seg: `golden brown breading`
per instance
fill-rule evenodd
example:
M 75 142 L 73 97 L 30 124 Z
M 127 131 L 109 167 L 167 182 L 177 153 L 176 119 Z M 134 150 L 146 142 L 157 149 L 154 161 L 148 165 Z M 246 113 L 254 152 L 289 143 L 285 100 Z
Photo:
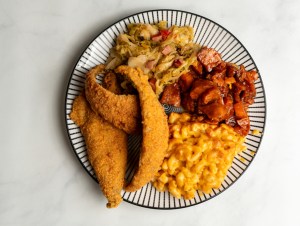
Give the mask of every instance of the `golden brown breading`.
M 103 79 L 103 83 L 102 84 L 104 88 L 118 95 L 122 93 L 121 87 L 119 83 L 118 82 L 117 75 L 111 71 L 106 74 L 105 75 Z
M 86 97 L 91 106 L 94 111 L 116 127 L 123 130 L 129 134 L 137 133 L 141 129 L 140 120 L 140 108 L 138 102 L 138 97 L 134 95 L 117 95 L 99 85 L 96 80 L 96 76 L 104 70 L 105 65 L 98 65 L 92 69 L 87 73 L 86 82 Z
M 83 94 L 75 98 L 70 118 L 80 127 L 86 143 L 88 158 L 93 168 L 102 190 L 108 201 L 107 206 L 109 208 L 113 208 L 118 206 L 122 200 L 120 193 L 124 185 L 127 157 L 127 134 L 123 131 L 115 127 L 92 111 Z
M 127 191 L 135 191 L 139 189 L 154 178 L 154 176 L 158 171 L 166 154 L 168 143 L 169 132 L 167 120 L 167 116 L 166 116 L 163 108 L 159 102 L 148 81 L 148 77 L 142 73 L 141 69 L 134 69 L 127 66 L 119 66 L 116 71 L 116 72 L 126 76 L 130 79 L 137 90 L 139 94 L 141 109 L 143 129 L 143 139 L 140 159 L 138 168 L 131 182 L 125 189 Z
M 80 95 L 76 97 L 73 103 L 72 110 L 69 116 L 75 123 L 75 124 L 81 128 L 84 124 L 88 121 L 90 114 L 93 114 L 93 111 L 91 110 L 89 105 L 85 97 L 84 90 Z

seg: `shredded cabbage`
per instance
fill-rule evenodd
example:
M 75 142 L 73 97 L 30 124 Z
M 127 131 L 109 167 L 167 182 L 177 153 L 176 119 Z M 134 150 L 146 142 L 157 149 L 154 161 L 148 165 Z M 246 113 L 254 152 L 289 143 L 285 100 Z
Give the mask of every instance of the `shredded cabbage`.
M 188 26 L 173 26 L 168 29 L 166 21 L 161 21 L 156 24 L 129 24 L 127 33 L 118 35 L 116 46 L 111 50 L 107 65 L 107 69 L 113 69 L 122 64 L 126 64 L 133 67 L 139 67 L 151 78 L 156 78 L 156 93 L 158 97 L 161 93 L 166 85 L 176 82 L 182 74 L 187 72 L 189 68 L 197 59 L 196 53 L 200 50 L 200 45 L 193 43 L 194 34 L 193 32 L 193 28 Z M 174 60 L 180 60 L 181 64 L 176 67 L 174 65 Z

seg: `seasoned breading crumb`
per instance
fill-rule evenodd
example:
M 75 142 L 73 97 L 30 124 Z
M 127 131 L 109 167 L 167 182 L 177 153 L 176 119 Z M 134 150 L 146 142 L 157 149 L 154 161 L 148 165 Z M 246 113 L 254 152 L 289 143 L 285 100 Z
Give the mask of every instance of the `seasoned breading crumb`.
M 131 134 L 139 132 L 141 127 L 140 122 L 140 110 L 138 101 L 138 97 L 134 95 L 117 95 L 99 85 L 96 80 L 96 76 L 104 71 L 105 65 L 98 65 L 87 73 L 86 80 L 86 92 L 86 98 L 94 111 L 116 127 L 125 131 L 126 133 Z
M 137 90 L 139 94 L 142 118 L 143 132 L 143 137 L 142 146 L 139 164 L 137 171 L 136 171 L 132 180 L 125 190 L 131 192 L 139 189 L 154 178 L 154 176 L 158 171 L 165 156 L 168 145 L 169 130 L 166 116 L 163 108 L 159 102 L 148 81 L 148 77 L 139 69 L 134 69 L 127 66 L 119 66 L 116 70 L 116 72 L 126 76 L 129 78 Z
M 85 98 L 83 93 L 74 100 L 72 111 L 69 117 L 79 126 L 84 137 L 87 149 L 88 158 L 93 168 L 102 190 L 108 201 L 107 206 L 109 208 L 113 208 L 118 206 L 122 200 L 120 193 L 124 185 L 127 156 L 127 134 L 114 126 L 93 112 Z

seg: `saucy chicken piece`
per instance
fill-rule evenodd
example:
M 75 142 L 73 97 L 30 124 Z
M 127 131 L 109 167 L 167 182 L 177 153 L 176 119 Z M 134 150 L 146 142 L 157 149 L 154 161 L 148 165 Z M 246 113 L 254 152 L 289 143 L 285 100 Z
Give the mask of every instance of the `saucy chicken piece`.
M 218 66 L 214 68 L 211 74 L 211 79 L 219 88 L 223 96 L 226 96 L 228 92 L 228 87 L 226 83 L 225 84 L 226 74 L 226 63 L 222 61 Z
M 233 105 L 235 113 L 237 119 L 247 118 L 248 117 L 247 112 L 245 109 L 245 108 L 242 102 L 237 102 L 239 103 L 236 103 Z
M 220 73 L 220 72 L 224 73 L 224 77 L 226 76 L 227 64 L 226 62 L 222 61 L 218 64 L 218 65 L 214 67 L 212 71 L 216 73 Z
M 193 100 L 197 100 L 201 94 L 202 94 L 207 90 L 213 87 L 214 87 L 214 83 L 212 81 L 201 79 L 196 79 L 194 82 L 190 92 L 190 96 Z
M 258 79 L 258 73 L 255 71 L 246 71 L 246 81 L 253 83 Z
M 203 47 L 198 54 L 198 56 L 197 56 L 200 61 L 204 66 L 207 72 L 211 72 L 213 68 L 220 64 L 222 62 L 221 55 L 215 50 L 211 48 Z
M 245 136 L 247 135 L 250 128 L 250 122 L 249 118 L 247 114 L 247 112 L 243 103 L 241 102 L 239 102 L 234 104 L 234 110 L 236 118 L 237 125 L 234 127 L 235 131 Z
M 254 99 L 256 95 L 256 90 L 254 82 L 258 77 L 258 75 L 256 71 L 247 71 L 243 68 L 245 67 L 243 65 L 241 68 L 241 77 L 243 77 L 243 80 L 245 84 L 245 91 L 243 92 L 241 97 L 243 102 L 248 106 L 254 102 Z
M 236 82 L 238 83 L 234 83 L 234 98 L 236 102 L 242 102 L 246 105 L 248 106 L 254 102 L 254 98 L 256 94 L 256 91 L 255 86 L 253 83 L 249 83 L 249 84 L 245 82 L 245 84 L 240 83 L 242 82 Z
M 239 102 L 242 101 L 242 97 L 243 93 L 246 89 L 246 86 L 240 82 L 237 82 L 233 84 L 233 97 L 235 102 Z
M 194 62 L 191 66 L 192 70 L 196 72 L 198 75 L 202 75 L 203 73 L 203 65 L 198 60 Z
M 233 77 L 237 75 L 239 71 L 239 69 L 236 65 L 229 63 L 227 63 L 226 74 L 227 77 Z
M 234 126 L 234 130 L 238 133 L 244 136 L 246 136 L 248 134 L 250 127 L 250 121 L 248 117 L 246 118 L 240 119 L 236 121 L 237 123 L 238 124 Z
M 194 77 L 192 73 L 188 72 L 180 76 L 178 83 L 181 91 L 184 92 L 188 91 L 192 85 L 194 80 Z
M 237 123 L 236 120 L 234 108 L 233 103 L 233 99 L 231 95 L 229 93 L 229 95 L 223 98 L 224 105 L 225 105 L 228 110 L 227 115 L 225 121 L 226 124 L 232 127 L 235 127 Z
M 210 73 L 212 74 L 212 78 L 219 79 L 220 79 L 224 80 L 226 76 L 226 64 L 224 65 L 223 63 L 225 62 L 220 63 L 216 68 L 215 66 L 214 70 Z
M 223 98 L 223 102 L 226 107 L 228 110 L 226 118 L 226 124 L 228 124 L 228 123 L 232 123 L 228 121 L 229 122 L 227 123 L 227 120 L 229 120 L 231 118 L 232 118 L 231 121 L 234 120 L 234 124 L 236 124 L 235 119 L 234 113 L 233 100 L 232 96 L 230 94 L 228 95 L 227 96 Z
M 254 82 L 258 77 L 258 75 L 256 71 L 249 71 L 249 72 L 245 70 L 244 66 L 241 66 L 240 69 L 239 73 L 235 76 L 236 81 L 233 85 L 233 89 L 234 99 L 237 103 L 238 102 L 242 101 L 246 106 L 248 106 L 254 102 L 254 98 L 256 95 L 256 90 Z
M 164 90 L 161 97 L 160 101 L 162 104 L 166 104 L 171 105 L 177 107 L 181 106 L 180 105 L 181 100 L 180 93 L 180 89 L 178 83 L 172 83 L 174 84 L 167 85 Z
M 215 74 L 214 76 L 212 76 L 211 80 L 217 85 L 220 91 L 223 96 L 226 96 L 228 92 L 228 87 L 226 83 L 225 82 L 224 78 L 221 77 L 221 73 L 219 73 Z
M 224 82 L 225 76 L 226 71 L 224 70 L 225 71 L 213 73 L 211 79 L 215 84 L 216 82 L 216 85 L 220 86 L 224 86 Z
M 201 96 L 201 102 L 202 104 L 206 104 L 210 103 L 214 101 L 223 98 L 221 97 L 221 93 L 220 90 L 217 88 L 219 87 L 213 87 L 209 89 L 204 92 Z
M 237 124 L 240 126 L 245 128 L 246 127 L 247 127 L 250 122 L 248 117 L 247 117 L 237 120 Z
M 225 119 L 227 114 L 227 109 L 225 105 L 220 103 L 216 101 L 209 104 L 205 105 L 198 104 L 198 114 L 203 114 L 203 113 L 207 115 L 207 117 L 213 121 L 215 121 L 219 122 Z
M 242 82 L 245 81 L 250 82 L 248 83 L 253 83 L 258 79 L 258 75 L 256 71 L 246 71 L 245 67 L 242 65 L 241 64 L 240 69 L 238 76 L 238 80 Z
M 188 111 L 190 112 L 194 112 L 195 110 L 196 101 L 195 101 L 190 97 L 189 93 L 184 93 L 183 96 L 182 101 L 181 103 L 183 108 Z
M 240 91 L 240 96 L 239 96 L 241 101 L 243 102 L 246 107 L 247 107 L 252 104 L 254 103 L 254 98 L 256 94 L 256 91 L 254 83 L 249 83 L 246 82 L 245 86 L 244 84 L 244 89 L 241 93 Z

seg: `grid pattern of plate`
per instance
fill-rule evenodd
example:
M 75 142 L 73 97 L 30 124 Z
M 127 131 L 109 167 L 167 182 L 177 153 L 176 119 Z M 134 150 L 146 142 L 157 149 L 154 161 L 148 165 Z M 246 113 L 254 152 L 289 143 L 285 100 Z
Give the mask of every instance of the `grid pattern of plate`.
M 73 101 L 80 93 L 84 87 L 85 79 L 85 75 L 88 70 L 96 65 L 105 63 L 111 49 L 115 44 L 116 37 L 121 33 L 126 32 L 128 23 L 154 23 L 163 20 L 168 21 L 168 26 L 175 25 L 183 26 L 188 25 L 193 27 L 195 34 L 194 41 L 200 45 L 215 48 L 222 56 L 223 60 L 240 65 L 244 65 L 247 70 L 258 69 L 249 53 L 241 43 L 228 31 L 218 24 L 206 18 L 192 13 L 175 10 L 153 10 L 151 11 L 141 12 L 123 19 L 110 26 L 91 42 L 80 58 L 74 69 L 69 81 L 67 89 L 65 104 L 66 123 L 69 136 L 73 149 L 79 160 L 88 173 L 97 181 L 92 168 L 87 157 L 85 142 L 80 130 L 68 116 L 72 108 Z M 264 131 L 266 112 L 266 105 L 264 88 L 259 74 L 259 78 L 255 83 L 257 93 L 254 104 L 249 107 L 248 113 L 250 117 L 251 125 L 250 131 L 246 139 L 247 150 L 236 156 L 220 189 L 215 189 L 209 194 L 197 193 L 194 199 L 190 200 L 178 199 L 175 198 L 167 192 L 159 192 L 149 183 L 137 192 L 128 192 L 122 191 L 122 195 L 125 201 L 138 205 L 151 208 L 168 209 L 180 208 L 190 206 L 201 203 L 214 197 L 225 190 L 239 178 L 247 168 L 257 153 Z M 129 181 L 134 172 L 134 167 L 138 160 L 141 136 L 129 136 L 129 154 L 128 167 L 126 172 L 126 176 Z M 164 105 L 166 112 L 176 111 L 180 111 L 180 109 Z M 261 134 L 257 135 L 251 134 L 253 130 L 259 130 Z M 99 82 L 101 82 L 101 77 L 99 77 Z

